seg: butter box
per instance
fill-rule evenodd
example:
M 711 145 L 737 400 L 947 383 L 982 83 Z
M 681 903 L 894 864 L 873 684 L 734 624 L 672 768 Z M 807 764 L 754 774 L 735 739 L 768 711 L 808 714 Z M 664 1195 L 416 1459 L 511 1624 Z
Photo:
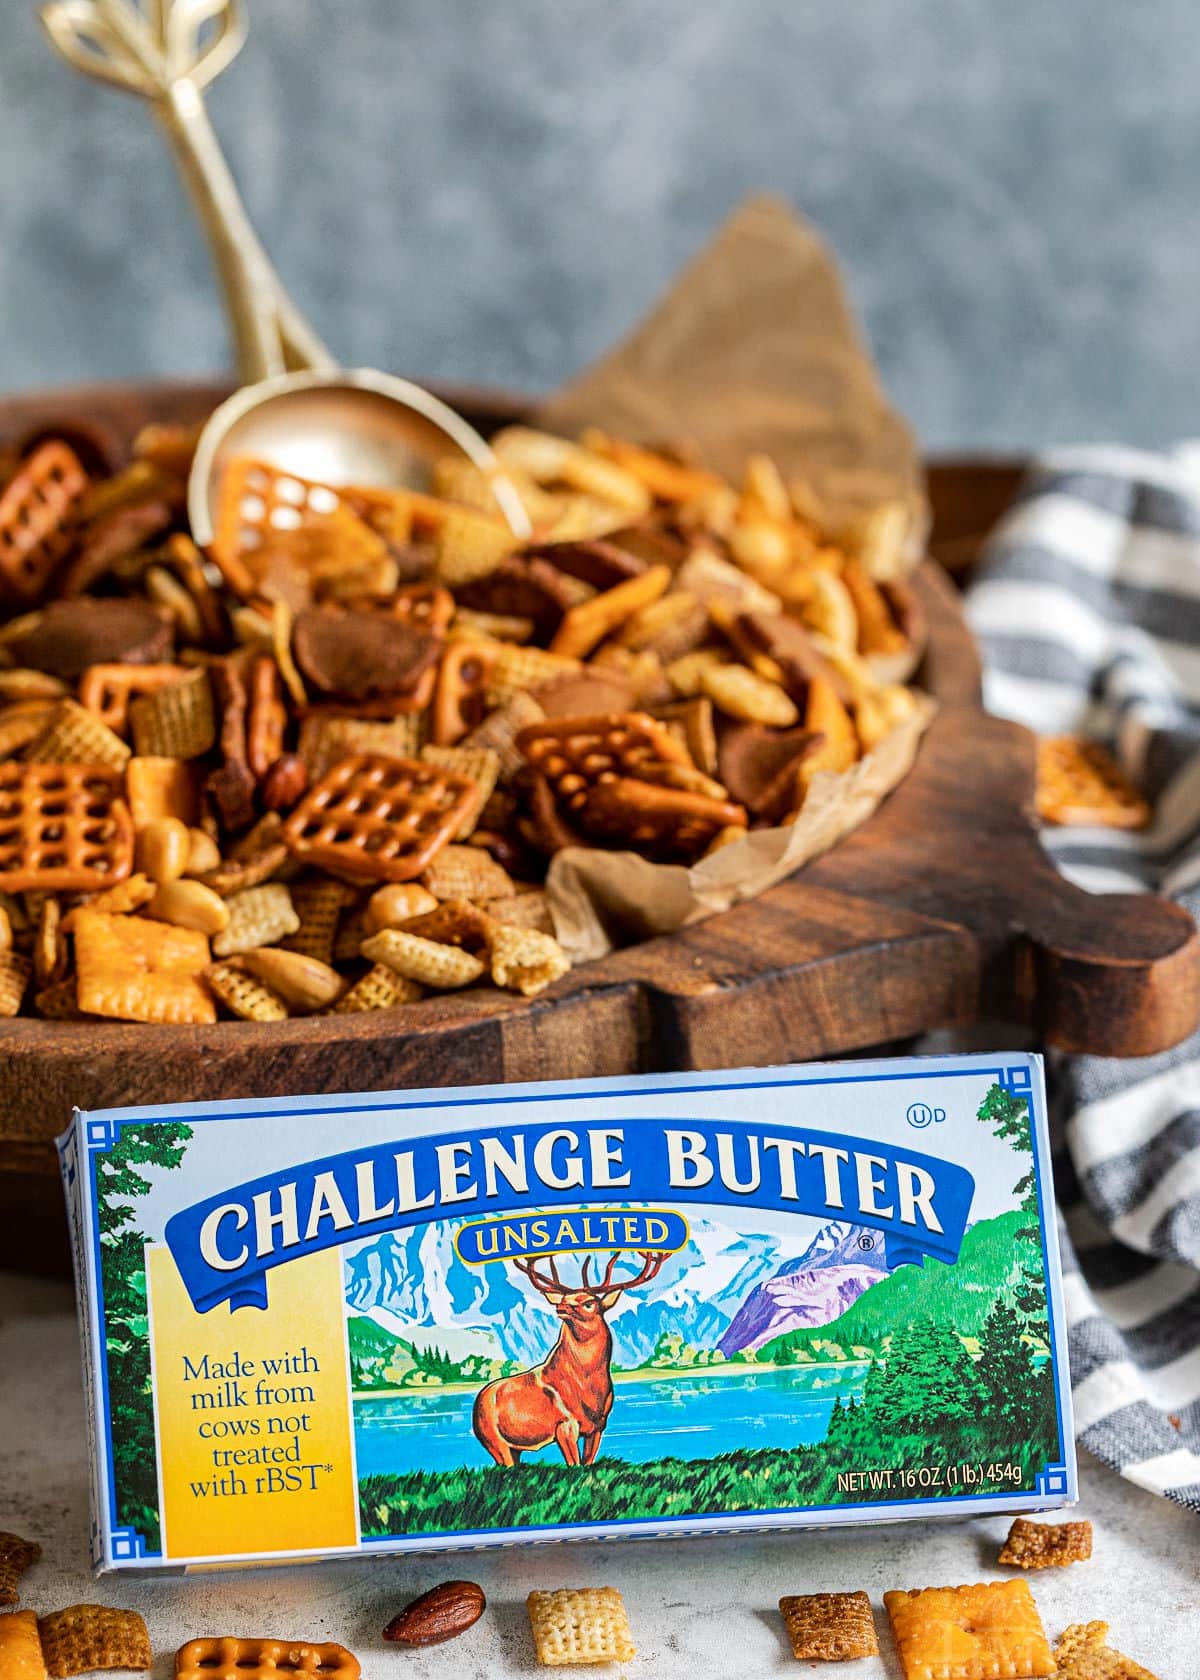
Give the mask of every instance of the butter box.
M 99 1570 L 141 1570 L 329 1555 L 1040 1510 L 1074 1501 L 1076 1479 L 1041 1069 L 1037 1057 L 995 1055 L 80 1112 L 58 1145 L 71 1218 L 91 1433 L 94 1557 Z

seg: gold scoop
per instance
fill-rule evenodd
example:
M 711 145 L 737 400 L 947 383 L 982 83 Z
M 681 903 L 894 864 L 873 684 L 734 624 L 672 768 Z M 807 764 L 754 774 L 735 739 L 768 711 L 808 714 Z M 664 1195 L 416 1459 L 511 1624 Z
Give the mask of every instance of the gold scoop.
M 53 45 L 69 63 L 85 74 L 145 98 L 165 131 L 209 242 L 230 322 L 240 389 L 212 413 L 201 435 L 189 479 L 188 508 L 194 536 L 202 544 L 212 540 L 215 497 L 222 467 L 235 456 L 255 456 L 307 478 L 337 485 L 352 483 L 388 488 L 426 485 L 430 460 L 450 450 L 464 455 L 488 474 L 498 503 L 514 534 L 527 539 L 531 529 L 523 506 L 483 437 L 445 403 L 410 381 L 370 369 L 341 369 L 287 294 L 255 232 L 203 105 L 202 90 L 238 53 L 246 35 L 240 0 L 49 0 L 40 13 Z

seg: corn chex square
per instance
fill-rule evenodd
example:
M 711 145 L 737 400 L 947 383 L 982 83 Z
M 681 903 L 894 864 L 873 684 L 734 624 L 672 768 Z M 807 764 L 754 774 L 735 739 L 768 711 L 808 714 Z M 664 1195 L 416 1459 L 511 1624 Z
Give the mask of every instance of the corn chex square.
M 528 1595 L 527 1608 L 538 1662 L 545 1666 L 594 1665 L 631 1659 L 637 1654 L 620 1591 L 611 1587 L 533 1591 Z
M 230 918 L 225 928 L 212 937 L 212 951 L 215 956 L 224 957 L 274 944 L 286 936 L 297 932 L 301 924 L 287 886 L 281 883 L 265 883 L 232 893 L 226 900 Z

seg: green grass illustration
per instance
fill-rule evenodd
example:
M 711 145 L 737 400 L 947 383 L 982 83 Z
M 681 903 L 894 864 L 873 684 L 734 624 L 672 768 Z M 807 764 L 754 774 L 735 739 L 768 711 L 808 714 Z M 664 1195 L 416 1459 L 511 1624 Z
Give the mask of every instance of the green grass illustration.
M 590 1467 L 571 1468 L 551 1462 L 365 1477 L 359 1485 L 363 1537 L 448 1533 L 522 1526 L 649 1520 L 895 1500 L 919 1495 L 894 1486 L 838 1492 L 838 1471 L 946 1466 L 950 1463 L 987 1463 L 998 1458 L 1021 1465 L 1022 1480 L 991 1484 L 994 1490 L 1032 1489 L 1036 1474 L 1047 1461 L 1048 1440 L 994 1440 L 993 1432 L 958 1428 L 948 1430 L 935 1446 L 925 1434 L 875 1441 L 872 1449 L 831 1450 L 830 1442 L 792 1450 L 744 1449 L 699 1461 L 666 1458 L 643 1464 L 603 1458 Z M 961 1496 L 966 1489 L 948 1485 L 918 1490 L 921 1498 Z

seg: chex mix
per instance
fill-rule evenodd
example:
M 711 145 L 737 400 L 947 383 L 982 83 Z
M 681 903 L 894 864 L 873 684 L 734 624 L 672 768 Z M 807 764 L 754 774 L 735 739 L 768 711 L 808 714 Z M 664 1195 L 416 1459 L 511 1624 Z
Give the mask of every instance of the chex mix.
M 817 778 L 841 777 L 912 716 L 925 627 L 905 575 L 911 547 L 908 514 L 892 505 L 839 530 L 823 528 L 808 490 L 756 456 L 735 486 L 673 451 L 650 451 L 593 431 L 577 443 L 518 426 L 494 438 L 495 457 L 535 534 L 519 543 L 502 514 L 488 473 L 458 457 L 435 463 L 429 492 L 317 484 L 251 458 L 230 461 L 218 483 L 214 541 L 202 552 L 190 537 L 184 500 L 195 434 L 178 426 L 150 426 L 119 470 L 98 473 L 65 438 L 44 437 L 0 476 L 0 1014 L 185 1024 L 414 1007 L 427 992 L 480 984 L 533 996 L 568 970 L 543 882 L 554 854 L 571 846 L 635 852 L 654 862 L 693 864 L 753 829 L 795 822 Z

